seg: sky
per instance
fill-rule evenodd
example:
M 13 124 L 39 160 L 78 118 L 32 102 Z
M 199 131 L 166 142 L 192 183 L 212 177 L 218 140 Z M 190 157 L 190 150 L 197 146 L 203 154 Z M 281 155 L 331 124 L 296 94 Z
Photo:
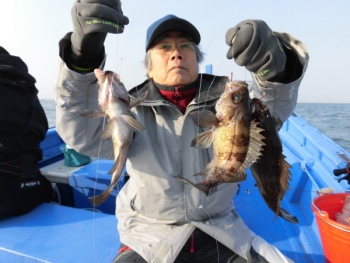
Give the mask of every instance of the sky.
M 225 42 L 225 34 L 227 30 L 242 21 L 248 19 L 257 19 L 264 20 L 272 30 L 289 33 L 303 42 L 309 52 L 310 60 L 307 71 L 299 89 L 298 102 L 327 103 L 350 103 L 350 86 L 345 77 L 349 74 L 350 50 L 350 0 L 322 0 L 307 0 L 282 1 L 262 0 L 241 1 L 229 0 L 179 0 L 173 1 L 139 0 L 123 0 L 122 8 L 125 15 L 129 17 L 130 24 L 125 27 L 125 33 L 116 35 L 109 34 L 105 43 L 107 58 L 105 69 L 114 71 L 119 74 L 127 89 L 131 89 L 145 80 L 146 71 L 143 65 L 146 33 L 148 26 L 158 19 L 168 14 L 173 14 L 189 21 L 196 26 L 201 34 L 201 41 L 200 46 L 206 55 L 204 62 L 200 64 L 200 72 L 205 72 L 205 65 L 213 64 L 213 74 L 229 76 L 232 71 L 235 80 L 251 80 L 250 73 L 243 68 L 236 65 L 234 61 L 226 58 L 228 47 Z M 58 59 L 58 42 L 67 32 L 72 31 L 71 12 L 74 0 L 0 0 L 0 44 L 13 55 L 21 57 L 28 66 L 30 72 L 36 79 L 40 99 L 54 99 L 54 90 L 55 71 Z

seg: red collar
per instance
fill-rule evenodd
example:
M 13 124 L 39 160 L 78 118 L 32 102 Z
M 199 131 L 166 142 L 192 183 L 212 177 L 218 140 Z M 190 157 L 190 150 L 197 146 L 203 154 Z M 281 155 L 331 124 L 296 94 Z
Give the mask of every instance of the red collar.
M 179 108 L 180 111 L 184 114 L 188 105 L 192 100 L 194 97 L 196 93 L 196 87 L 194 87 L 190 89 L 183 89 L 183 86 L 176 86 L 175 85 L 174 90 L 167 90 L 159 89 L 160 93 L 166 98 L 166 100 L 172 103 Z

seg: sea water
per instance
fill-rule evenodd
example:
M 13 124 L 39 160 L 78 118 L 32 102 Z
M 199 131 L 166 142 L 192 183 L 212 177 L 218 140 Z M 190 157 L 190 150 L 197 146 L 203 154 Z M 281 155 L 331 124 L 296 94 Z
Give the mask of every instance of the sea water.
M 350 152 L 350 104 L 338 104 L 316 103 L 298 103 L 295 111 L 303 117 L 309 123 L 346 150 Z M 55 126 L 56 112 L 54 100 L 49 100 L 41 99 L 40 101 L 44 109 L 48 119 L 49 127 Z
M 308 122 L 317 129 L 331 139 L 336 143 L 345 149 L 350 152 L 350 104 L 339 104 L 317 103 L 298 103 L 295 111 L 300 115 Z

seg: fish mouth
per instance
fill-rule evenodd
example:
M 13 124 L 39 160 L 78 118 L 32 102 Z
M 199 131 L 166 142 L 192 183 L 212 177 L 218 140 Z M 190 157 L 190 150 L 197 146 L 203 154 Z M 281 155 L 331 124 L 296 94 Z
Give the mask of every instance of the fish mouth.
M 225 91 L 230 92 L 235 92 L 242 91 L 242 93 L 246 93 L 245 92 L 247 88 L 247 84 L 243 82 L 234 81 L 232 82 L 227 83 L 225 87 Z
M 219 121 L 223 121 L 225 117 L 220 111 L 217 111 L 216 116 L 217 117 Z
M 225 88 L 225 91 L 228 92 L 233 93 L 238 92 L 241 88 L 242 90 L 242 87 L 234 85 L 230 86 L 228 84 Z

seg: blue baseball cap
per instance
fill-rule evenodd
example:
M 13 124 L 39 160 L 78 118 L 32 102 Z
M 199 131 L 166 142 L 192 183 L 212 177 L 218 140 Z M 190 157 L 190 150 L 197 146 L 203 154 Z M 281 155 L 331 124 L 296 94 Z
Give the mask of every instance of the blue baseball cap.
M 150 47 L 155 39 L 162 34 L 169 31 L 181 31 L 187 34 L 191 37 L 192 37 L 195 44 L 198 45 L 201 39 L 200 34 L 196 28 L 189 22 L 174 15 L 170 14 L 156 21 L 149 27 L 147 31 L 146 42 L 146 52 Z

